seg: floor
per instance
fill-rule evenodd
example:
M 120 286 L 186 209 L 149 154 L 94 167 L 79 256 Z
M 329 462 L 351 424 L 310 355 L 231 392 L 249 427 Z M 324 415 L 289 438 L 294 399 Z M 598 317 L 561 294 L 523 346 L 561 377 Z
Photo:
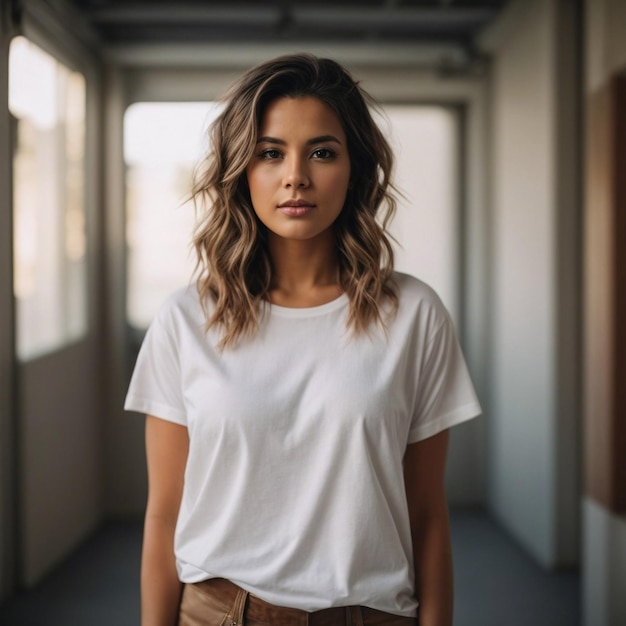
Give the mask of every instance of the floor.
M 465 511 L 452 514 L 452 532 L 455 561 L 455 626 L 580 626 L 580 587 L 578 573 L 571 571 L 547 572 L 536 565 L 484 512 Z M 36 588 L 17 597 L 0 608 L 0 626 L 139 626 L 138 572 L 141 544 L 141 524 L 136 522 L 120 523 L 107 524 Z

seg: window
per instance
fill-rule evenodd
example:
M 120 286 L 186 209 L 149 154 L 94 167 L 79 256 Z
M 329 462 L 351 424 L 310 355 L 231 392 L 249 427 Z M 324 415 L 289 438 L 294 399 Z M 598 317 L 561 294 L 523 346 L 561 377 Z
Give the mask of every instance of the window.
M 161 302 L 174 290 L 189 283 L 196 262 L 190 246 L 195 216 L 193 203 L 185 201 L 191 189 L 193 168 L 201 156 L 206 128 L 217 114 L 217 107 L 212 103 L 135 103 L 128 108 L 124 121 L 124 153 L 126 169 L 127 249 L 127 320 L 135 328 L 146 328 Z
M 194 217 L 193 205 L 183 202 L 191 187 L 193 167 L 201 154 L 206 128 L 218 113 L 213 103 L 137 103 L 128 108 L 125 119 L 125 158 L 127 169 L 127 241 L 128 245 L 127 316 L 130 324 L 138 329 L 147 327 L 161 302 L 176 288 L 189 283 L 196 262 L 190 246 Z M 396 157 L 396 181 L 405 198 L 401 199 L 390 230 L 396 241 L 396 269 L 418 276 L 434 287 L 452 313 L 456 313 L 457 257 L 457 128 L 455 114 L 450 109 L 434 106 L 384 106 L 385 117 L 378 120 L 392 144 Z
M 380 124 L 392 146 L 396 160 L 395 181 L 404 197 L 399 199 L 398 209 L 390 228 L 391 233 L 399 244 L 396 248 L 396 268 L 423 280 L 434 288 L 454 317 L 458 310 L 457 294 L 458 276 L 458 168 L 458 126 L 454 110 L 439 106 L 407 105 L 384 106 L 385 119 Z
M 69 69 L 47 53 L 23 37 L 12 39 L 9 56 L 9 109 L 16 122 L 15 142 L 13 156 L 14 263 L 14 289 L 16 301 L 17 355 L 20 360 L 30 359 L 63 346 L 85 335 L 87 331 L 86 238 L 84 192 L 85 150 L 85 80 L 83 74 Z

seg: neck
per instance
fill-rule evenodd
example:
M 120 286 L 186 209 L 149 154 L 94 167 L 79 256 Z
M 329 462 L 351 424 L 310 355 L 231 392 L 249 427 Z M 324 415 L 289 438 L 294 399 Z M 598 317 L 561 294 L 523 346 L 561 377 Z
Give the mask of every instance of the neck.
M 299 241 L 270 238 L 269 245 L 273 268 L 272 286 L 269 299 L 274 303 L 289 306 L 313 306 L 327 302 L 339 296 L 341 292 L 339 280 L 339 266 L 333 234 L 322 241 L 316 240 Z

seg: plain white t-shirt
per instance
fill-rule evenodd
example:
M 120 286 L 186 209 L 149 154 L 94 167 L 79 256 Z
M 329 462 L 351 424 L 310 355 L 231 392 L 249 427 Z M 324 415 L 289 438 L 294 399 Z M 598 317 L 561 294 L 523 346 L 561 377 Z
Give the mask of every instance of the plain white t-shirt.
M 372 327 L 368 334 L 354 336 L 346 327 L 347 295 L 313 308 L 288 308 L 266 304 L 257 336 L 219 353 L 219 330 L 204 331 L 205 319 L 195 286 L 178 291 L 164 304 L 150 327 L 139 354 L 124 408 L 147 413 L 188 427 L 190 445 L 181 506 L 175 536 L 175 552 L 180 580 L 193 583 L 212 577 L 226 578 L 272 604 L 312 611 L 332 606 L 361 605 L 408 617 L 416 614 L 411 540 L 402 468 L 406 447 L 481 413 L 449 315 L 434 292 L 420 280 L 398 273 L 399 308 L 384 330 Z

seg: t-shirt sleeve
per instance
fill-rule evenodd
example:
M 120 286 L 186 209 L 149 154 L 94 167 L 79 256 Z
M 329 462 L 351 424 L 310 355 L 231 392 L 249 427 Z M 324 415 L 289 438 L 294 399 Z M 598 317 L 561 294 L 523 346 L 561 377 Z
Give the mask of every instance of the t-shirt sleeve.
M 183 400 L 179 354 L 176 344 L 165 328 L 162 321 L 157 317 L 152 323 L 147 332 L 141 347 L 130 383 L 124 406 L 126 410 L 148 414 L 182 425 L 187 425 L 186 413 Z
M 409 434 L 408 442 L 413 443 L 430 437 L 452 426 L 480 415 L 481 409 L 450 317 L 446 314 L 443 322 L 426 343 L 424 356 L 418 380 L 415 408 Z

